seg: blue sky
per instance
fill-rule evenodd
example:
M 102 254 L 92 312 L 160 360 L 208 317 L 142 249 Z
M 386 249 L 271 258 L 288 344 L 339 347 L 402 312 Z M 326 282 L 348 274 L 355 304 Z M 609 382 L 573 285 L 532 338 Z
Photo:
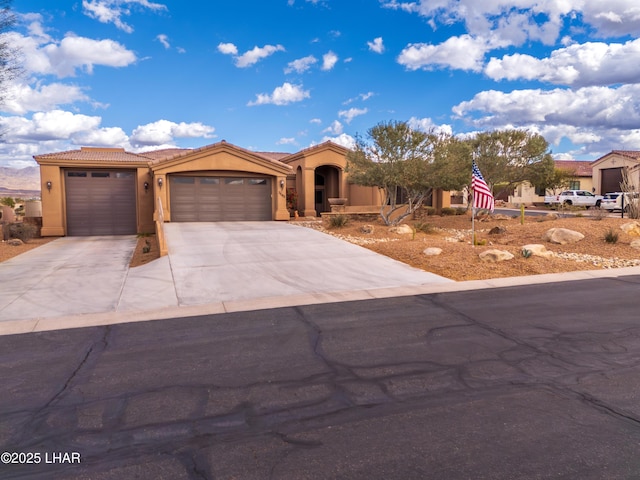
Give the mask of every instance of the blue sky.
M 25 74 L 8 87 L 8 97 L 0 110 L 0 127 L 5 133 L 0 149 L 0 166 L 21 167 L 35 165 L 32 155 L 92 146 L 118 146 L 134 152 L 170 147 L 198 147 L 224 140 L 252 150 L 294 152 L 330 139 L 349 147 L 355 137 L 381 121 L 402 120 L 424 130 L 433 128 L 462 136 L 499 128 L 525 128 L 545 135 L 556 158 L 593 160 L 613 149 L 640 150 L 640 9 L 637 0 L 415 0 L 284 0 L 187 2 L 183 0 L 12 0 L 19 23 L 8 39 L 22 50 Z

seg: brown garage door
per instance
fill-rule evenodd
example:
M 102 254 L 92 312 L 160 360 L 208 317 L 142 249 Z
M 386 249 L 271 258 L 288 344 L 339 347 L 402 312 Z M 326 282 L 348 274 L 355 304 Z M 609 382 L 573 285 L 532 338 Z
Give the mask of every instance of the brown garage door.
M 135 234 L 137 229 L 136 222 L 135 172 L 127 170 L 99 171 L 83 170 L 70 170 L 65 172 L 66 202 L 67 234 L 74 236 L 105 235 L 124 235 Z
M 616 192 L 621 191 L 621 183 L 623 179 L 622 168 L 611 168 L 607 169 L 601 169 L 601 193 L 603 194 L 611 192 Z
M 171 220 L 179 222 L 250 221 L 272 220 L 271 179 L 264 177 L 248 177 L 170 176 L 170 190 Z

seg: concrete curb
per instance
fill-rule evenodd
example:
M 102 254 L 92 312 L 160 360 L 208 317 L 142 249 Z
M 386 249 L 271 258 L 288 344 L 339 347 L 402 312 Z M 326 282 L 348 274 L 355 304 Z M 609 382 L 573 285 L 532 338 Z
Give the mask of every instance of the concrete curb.
M 8 335 L 120 324 L 177 318 L 240 312 L 298 306 L 418 295 L 457 292 L 573 281 L 613 278 L 640 275 L 640 267 L 628 267 L 619 269 L 578 271 L 569 273 L 549 274 L 460 282 L 426 284 L 413 286 L 294 295 L 209 303 L 211 304 L 166 307 L 160 309 L 119 311 L 48 318 L 39 318 L 0 322 L 0 335 Z

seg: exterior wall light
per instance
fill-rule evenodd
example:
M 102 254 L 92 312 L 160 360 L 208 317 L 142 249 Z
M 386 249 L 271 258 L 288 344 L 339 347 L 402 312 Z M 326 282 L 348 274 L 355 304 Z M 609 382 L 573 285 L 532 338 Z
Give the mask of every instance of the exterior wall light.
M 145 181 L 144 183 L 144 187 L 145 193 L 147 193 L 149 188 L 149 183 Z
M 52 180 L 51 182 L 50 180 L 46 182 L 46 187 L 48 191 L 51 191 L 52 187 Z
M 284 180 L 280 180 L 280 188 L 284 188 L 285 182 Z
M 162 188 L 163 184 L 163 180 L 160 176 L 157 180 L 158 187 Z

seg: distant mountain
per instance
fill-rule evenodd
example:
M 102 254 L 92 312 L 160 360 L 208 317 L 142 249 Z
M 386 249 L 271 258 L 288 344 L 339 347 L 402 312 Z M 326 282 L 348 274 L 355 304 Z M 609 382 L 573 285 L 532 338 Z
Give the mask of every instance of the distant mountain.
M 27 197 L 40 196 L 40 178 L 39 167 L 35 166 L 19 169 L 4 167 L 0 167 L 0 196 Z

